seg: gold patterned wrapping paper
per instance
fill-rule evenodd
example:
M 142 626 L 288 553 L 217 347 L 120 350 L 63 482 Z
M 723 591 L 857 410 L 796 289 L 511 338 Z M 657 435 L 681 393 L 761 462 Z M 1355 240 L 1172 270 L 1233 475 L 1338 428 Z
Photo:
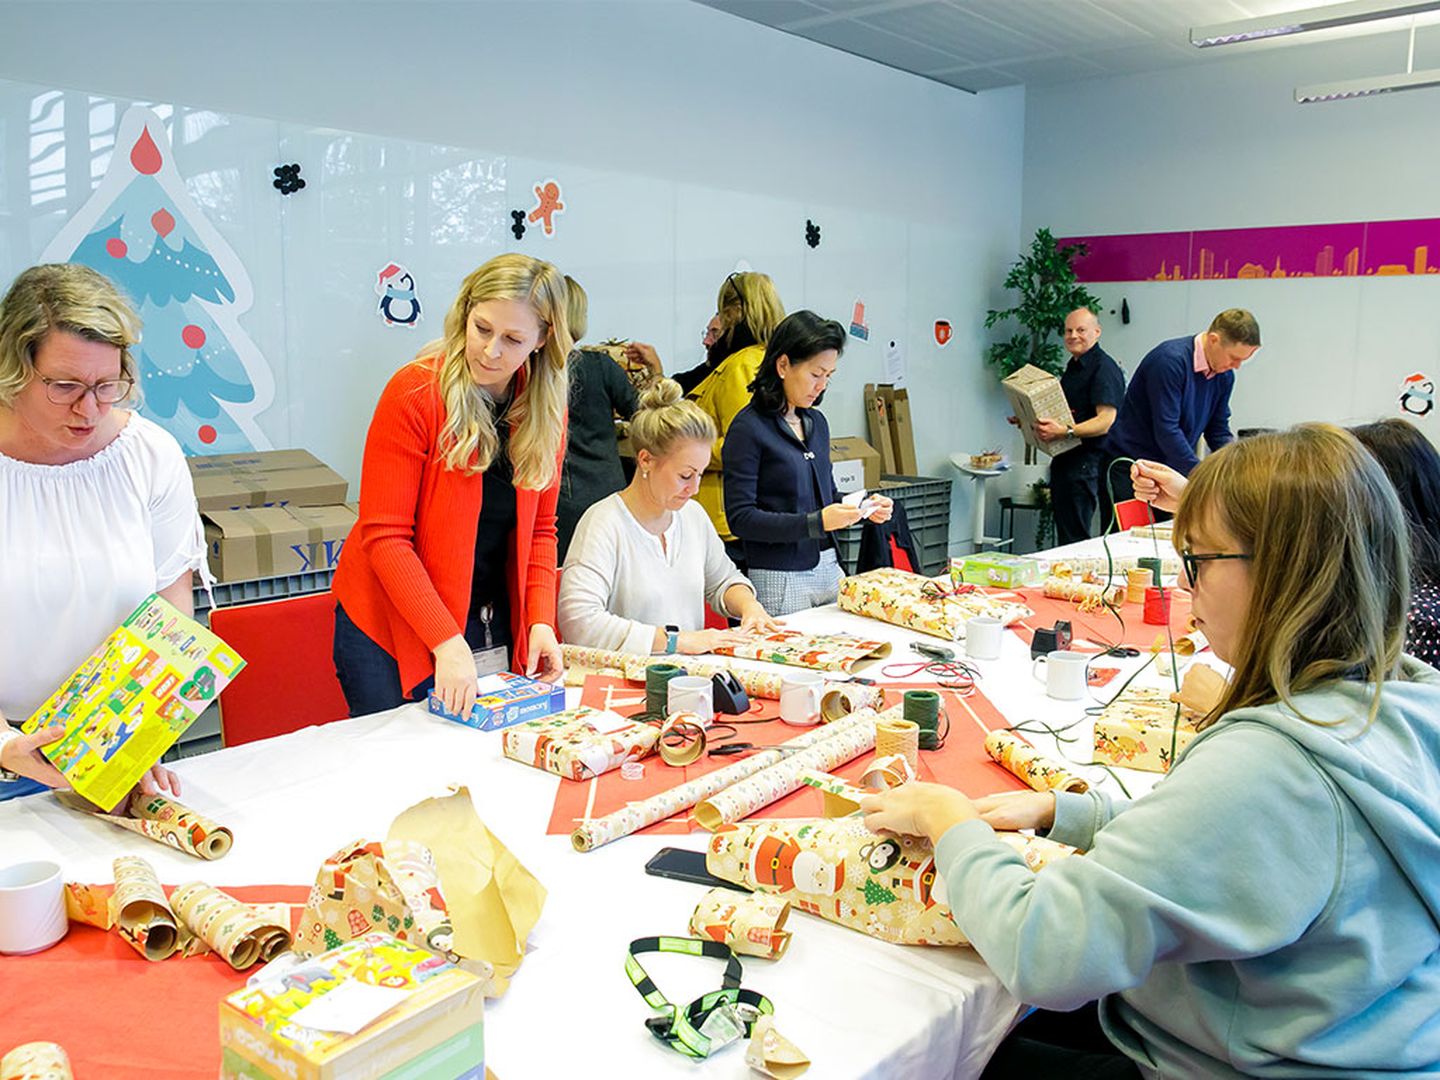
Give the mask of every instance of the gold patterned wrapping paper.
M 950 918 L 944 878 L 938 873 L 929 841 L 922 838 L 881 836 L 867 830 L 861 817 L 831 819 L 758 821 L 724 825 L 712 836 L 707 849 L 707 870 L 721 879 L 788 899 L 795 908 L 891 943 L 914 945 L 954 945 L 968 943 Z M 1034 871 L 1072 852 L 1066 846 L 1017 834 L 999 834 Z
M 1006 625 L 1034 614 L 1030 609 L 1020 604 L 995 599 L 978 590 L 955 593 L 948 575 L 933 579 L 891 568 L 882 568 L 843 578 L 839 590 L 838 603 L 841 610 L 953 641 L 964 639 L 966 620 L 978 616 L 993 616 Z
M 1126 602 L 1126 587 L 1121 585 L 1107 586 L 1073 577 L 1051 576 L 1042 583 L 1042 592 L 1045 597 L 1077 603 L 1081 611 L 1090 611 L 1109 605 L 1117 606 Z
M 766 959 L 779 959 L 788 947 L 791 935 L 784 927 L 790 908 L 789 902 L 779 897 L 760 893 L 745 894 L 726 887 L 714 887 L 704 895 L 692 914 L 689 927 L 692 934 L 729 945 L 734 952 Z
M 1094 723 L 1094 756 L 1097 761 L 1123 767 L 1152 772 L 1168 772 L 1174 760 L 1198 733 L 1196 715 L 1177 705 L 1165 689 L 1145 686 L 1131 686 L 1108 705 Z
M 891 646 L 888 642 L 864 639 L 848 634 L 806 634 L 799 631 L 782 630 L 753 636 L 742 644 L 717 648 L 716 654 L 826 671 L 850 672 L 862 661 L 882 658 L 890 654 Z
M 860 812 L 859 801 L 875 792 L 852 784 L 843 778 L 833 774 L 807 768 L 800 776 L 802 784 L 815 788 L 822 793 L 822 817 L 829 818 L 851 816 Z
M 192 882 L 175 888 L 171 901 L 174 912 L 199 939 L 228 962 L 236 970 L 244 970 L 257 962 L 267 962 L 290 947 L 291 939 L 289 928 L 270 921 L 250 906 L 217 889 L 199 882 Z
M 1088 790 L 1089 785 L 1086 780 L 1070 772 L 1065 765 L 1042 754 L 1018 735 L 1007 731 L 993 731 L 985 739 L 985 750 L 996 762 L 1037 791 L 1062 791 L 1082 793 Z
M 572 844 L 577 851 L 589 851 L 672 816 L 782 760 L 787 755 L 798 751 L 870 717 L 868 712 L 846 717 L 831 724 L 812 728 L 777 746 L 757 753 L 643 800 L 632 803 L 606 816 L 581 822 L 572 833 Z
M 687 674 L 707 677 L 721 671 L 732 672 L 750 697 L 766 700 L 779 700 L 783 674 L 776 672 L 763 672 L 714 660 L 706 660 L 677 654 L 644 656 L 617 651 L 564 644 L 562 648 L 568 680 L 576 680 L 575 685 L 583 682 L 584 675 L 594 673 L 607 674 L 644 684 L 647 667 L 659 664 L 669 664 L 683 668 Z
M 1102 556 L 1072 557 L 1052 563 L 1051 570 L 1054 575 L 1105 580 L 1107 573 L 1112 573 L 1118 578 L 1125 578 L 1130 570 L 1139 568 L 1138 556 L 1115 556 L 1109 559 Z M 1177 556 L 1161 556 L 1162 576 L 1175 576 L 1179 574 L 1181 564 Z
M 794 1080 L 808 1070 L 811 1063 L 809 1058 L 775 1028 L 773 1016 L 766 1014 L 756 1019 L 751 1030 L 751 1037 L 746 1047 L 745 1061 L 753 1069 L 776 1080 Z
M 179 921 L 152 866 L 144 859 L 133 856 L 121 856 L 113 860 L 114 888 L 108 907 L 109 920 L 118 930 L 123 939 L 148 960 L 160 961 L 175 953 L 182 943 Z
M 586 780 L 617 768 L 626 762 L 639 760 L 654 752 L 660 733 L 660 726 L 637 719 L 615 724 L 615 715 L 583 706 L 512 726 L 504 730 L 502 744 L 506 757 L 571 780 Z M 596 727 L 611 727 L 614 722 L 614 730 L 602 731 Z
M 145 796 L 137 793 L 124 815 L 107 814 L 96 810 L 91 802 L 71 793 L 60 793 L 60 801 L 66 806 L 100 820 L 133 832 L 199 858 L 210 860 L 222 858 L 230 849 L 234 840 L 231 831 L 190 808 L 163 795 Z
M 60 1045 L 49 1042 L 31 1042 L 15 1047 L 0 1058 L 0 1080 L 73 1080 L 73 1075 L 67 1054 Z

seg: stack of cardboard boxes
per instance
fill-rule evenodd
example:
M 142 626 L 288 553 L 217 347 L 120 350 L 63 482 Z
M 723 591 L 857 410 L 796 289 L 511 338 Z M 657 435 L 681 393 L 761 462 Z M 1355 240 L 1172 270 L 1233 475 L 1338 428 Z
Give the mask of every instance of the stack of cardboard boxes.
M 210 569 L 219 581 L 242 581 L 334 570 L 345 539 L 357 518 L 357 505 L 345 503 L 348 486 L 346 480 L 307 451 L 294 449 L 189 458 L 189 465 L 208 543 Z

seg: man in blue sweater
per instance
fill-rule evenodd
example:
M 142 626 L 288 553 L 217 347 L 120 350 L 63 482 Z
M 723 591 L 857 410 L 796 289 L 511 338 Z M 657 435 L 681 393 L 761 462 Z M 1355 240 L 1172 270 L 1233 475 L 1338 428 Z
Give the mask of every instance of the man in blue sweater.
M 1237 369 L 1255 354 L 1261 343 L 1258 322 L 1248 310 L 1229 309 L 1216 316 L 1205 333 L 1163 341 L 1144 357 L 1130 382 L 1116 420 L 1108 433 L 1102 452 L 1109 461 L 1119 458 L 1146 459 L 1161 462 L 1187 476 L 1198 462 L 1196 447 L 1202 433 L 1211 452 L 1234 440 L 1229 425 L 1229 402 Z M 1110 467 L 1111 481 L 1117 503 L 1133 497 L 1128 465 Z

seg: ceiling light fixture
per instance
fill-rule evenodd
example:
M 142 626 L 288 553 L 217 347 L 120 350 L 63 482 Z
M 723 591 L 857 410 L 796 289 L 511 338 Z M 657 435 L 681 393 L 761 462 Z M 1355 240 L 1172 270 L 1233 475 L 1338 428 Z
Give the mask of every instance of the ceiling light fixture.
M 1440 69 L 1414 71 L 1415 19 L 1411 18 L 1406 69 L 1404 73 L 1368 77 L 1296 88 L 1294 92 L 1295 102 L 1302 104 L 1344 100 L 1400 91 L 1440 87 Z
M 1190 43 L 1199 49 L 1356 25 L 1381 20 L 1415 15 L 1440 10 L 1440 0 L 1356 0 L 1349 2 L 1277 14 L 1270 16 L 1190 29 Z

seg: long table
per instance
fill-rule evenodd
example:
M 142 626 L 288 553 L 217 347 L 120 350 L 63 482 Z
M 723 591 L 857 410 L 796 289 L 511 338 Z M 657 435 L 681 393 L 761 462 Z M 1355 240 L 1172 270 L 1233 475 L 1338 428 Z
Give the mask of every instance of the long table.
M 150 860 L 166 884 L 199 878 L 217 886 L 312 884 L 322 859 L 353 839 L 381 839 L 399 811 L 452 785 L 468 785 L 480 817 L 550 891 L 543 915 L 507 995 L 489 1004 L 486 1020 L 487 1062 L 501 1080 L 557 1075 L 588 1066 L 629 1077 L 749 1077 L 740 1048 L 728 1048 L 698 1065 L 659 1045 L 642 1024 L 651 1012 L 628 982 L 621 965 L 633 937 L 684 933 L 701 887 L 646 875 L 643 864 L 663 845 L 703 848 L 705 835 L 631 836 L 589 853 L 576 853 L 565 836 L 545 835 L 559 779 L 503 758 L 499 733 L 482 733 L 433 717 L 412 705 L 183 760 L 184 800 L 233 828 L 236 844 L 225 858 L 208 864 L 68 811 L 46 794 L 0 804 L 0 862 L 46 857 L 62 863 L 68 881 L 108 882 L 114 856 L 134 853 Z M 1021 1009 L 973 950 L 891 946 L 797 912 L 788 924 L 795 938 L 782 961 L 745 960 L 745 982 L 772 998 L 780 1030 L 813 1058 L 812 1076 L 827 1078 L 975 1077 Z M 1038 719 L 1059 727 L 1080 718 L 1085 704 L 1052 701 L 1032 675 L 1028 649 L 1017 634 L 1007 633 L 1000 659 L 976 662 L 983 691 L 1011 723 Z M 893 655 L 860 673 L 877 677 L 882 666 L 919 658 L 908 648 L 920 635 L 825 607 L 787 618 L 788 627 L 819 632 L 848 632 L 892 642 Z M 646 968 L 671 999 L 680 1004 L 719 984 L 713 962 L 664 955 L 646 957 Z M 13 1018 L 30 1009 L 61 1017 L 52 1037 L 63 1043 L 66 1017 L 56 1001 L 83 1001 L 83 985 L 55 987 L 56 999 L 45 1003 L 5 1003 Z M 1119 769 L 1132 795 L 1148 790 L 1158 777 Z M 1093 784 L 1116 791 L 1114 779 L 1102 769 L 1076 766 Z M 77 1074 L 125 1080 L 120 1071 L 89 1071 L 78 1061 Z M 1088 725 L 1080 724 L 1077 755 L 1088 761 Z M 136 999 L 143 997 L 148 965 L 136 964 Z M 0 957 L 0 985 L 9 966 L 35 961 Z M 1125 676 L 1142 661 L 1114 660 Z M 1043 734 L 1031 740 L 1054 751 Z

